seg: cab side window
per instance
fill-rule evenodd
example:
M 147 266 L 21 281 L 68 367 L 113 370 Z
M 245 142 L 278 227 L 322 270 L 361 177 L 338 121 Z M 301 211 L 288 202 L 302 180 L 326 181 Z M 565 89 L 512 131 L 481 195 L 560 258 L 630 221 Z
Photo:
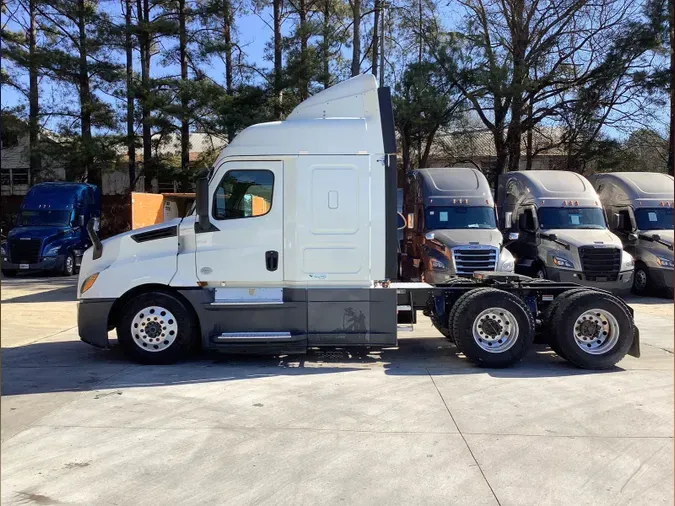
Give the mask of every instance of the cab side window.
M 524 231 L 531 232 L 535 231 L 534 213 L 533 209 L 528 207 L 529 208 L 524 208 L 521 212 L 519 216 L 519 228 Z
M 235 219 L 262 216 L 269 212 L 272 205 L 274 185 L 274 174 L 267 170 L 231 170 L 225 173 L 214 194 L 213 211 L 213 217 L 217 220 Z

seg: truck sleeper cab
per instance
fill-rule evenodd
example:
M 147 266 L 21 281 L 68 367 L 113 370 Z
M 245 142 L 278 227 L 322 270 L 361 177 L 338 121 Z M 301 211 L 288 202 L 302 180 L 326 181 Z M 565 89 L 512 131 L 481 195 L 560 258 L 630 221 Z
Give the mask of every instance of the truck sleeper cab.
M 303 101 L 284 121 L 255 125 L 244 130 L 224 149 L 208 175 L 197 182 L 195 212 L 188 217 L 134 230 L 100 241 L 92 221 L 87 226 L 93 245 L 84 255 L 78 286 L 78 327 L 81 340 L 104 349 L 110 346 L 108 331 L 116 328 L 119 343 L 132 358 L 145 363 L 172 362 L 187 356 L 194 347 L 233 353 L 300 354 L 313 347 L 396 347 L 398 312 L 426 309 L 449 330 L 447 334 L 469 359 L 484 366 L 504 367 L 518 362 L 529 349 L 537 323 L 558 331 L 546 333 L 564 357 L 581 367 L 603 368 L 612 366 L 628 352 L 639 355 L 639 343 L 630 308 L 608 293 L 582 290 L 572 283 L 547 283 L 505 273 L 482 273 L 489 278 L 460 278 L 462 285 L 397 284 L 398 229 L 394 123 L 388 88 L 378 89 L 374 76 L 360 75 Z M 581 325 L 590 309 L 594 318 Z
M 590 182 L 579 174 L 563 171 L 525 171 L 508 173 L 500 176 L 497 193 L 498 207 L 504 234 L 517 234 L 517 239 L 505 244 L 516 258 L 515 272 L 556 281 L 568 281 L 599 288 L 621 294 L 629 292 L 632 285 L 633 261 L 632 256 L 624 251 L 620 239 L 608 230 L 604 212 L 599 199 Z
M 407 218 L 407 227 L 404 231 L 404 254 L 402 259 L 404 276 L 411 279 L 420 279 L 433 284 L 445 283 L 457 276 L 470 277 L 477 271 L 495 271 L 514 272 L 514 259 L 510 252 L 503 247 L 503 238 L 497 227 L 493 198 L 486 177 L 479 171 L 472 168 L 452 168 L 417 169 L 409 174 L 407 186 L 408 190 L 403 213 Z
M 6 242 L 2 243 L 2 274 L 10 278 L 20 272 L 49 272 L 72 276 L 80 265 L 83 253 L 91 244 L 85 225 L 92 218 L 100 218 L 100 200 L 97 187 L 91 184 L 63 182 L 47 182 L 35 185 L 29 190 L 21 204 L 17 217 L 16 226 L 9 231 Z
M 635 270 L 632 290 L 637 294 L 645 294 L 652 290 L 657 291 L 668 291 L 671 297 L 674 283 L 673 256 L 673 210 L 675 206 L 673 176 L 661 173 L 635 172 L 598 174 L 591 179 L 607 213 L 610 229 L 622 240 L 624 247 L 635 259 Z

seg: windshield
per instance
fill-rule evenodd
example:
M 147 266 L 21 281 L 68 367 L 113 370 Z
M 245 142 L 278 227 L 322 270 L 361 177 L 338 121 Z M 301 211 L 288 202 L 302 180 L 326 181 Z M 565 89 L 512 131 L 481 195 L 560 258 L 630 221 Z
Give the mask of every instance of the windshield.
M 606 229 L 606 224 L 604 214 L 601 208 L 565 208 L 543 207 L 538 209 L 537 213 L 539 221 L 539 227 L 542 229 Z
M 672 230 L 674 228 L 673 215 L 673 208 L 643 208 L 635 210 L 635 217 L 638 230 L 663 230 L 668 229 Z
M 458 206 L 446 207 L 436 207 L 426 208 L 425 223 L 426 230 L 447 229 L 496 229 L 496 223 L 494 209 L 486 206 L 480 207 L 462 207 Z
M 19 215 L 19 226 L 66 226 L 70 225 L 70 221 L 71 211 L 67 210 L 23 210 Z

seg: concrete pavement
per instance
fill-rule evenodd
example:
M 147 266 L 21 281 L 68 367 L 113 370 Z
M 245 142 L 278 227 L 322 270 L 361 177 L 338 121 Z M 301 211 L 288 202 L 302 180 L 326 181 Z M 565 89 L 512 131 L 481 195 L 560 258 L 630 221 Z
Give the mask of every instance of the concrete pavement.
M 642 359 L 625 358 L 614 371 L 589 373 L 572 367 L 544 348 L 538 348 L 518 367 L 499 371 L 474 368 L 422 318 L 414 332 L 401 334 L 400 348 L 357 358 L 338 351 L 285 359 L 203 356 L 176 366 L 141 366 L 130 363 L 116 351 L 100 352 L 78 341 L 75 324 L 74 280 L 18 279 L 2 281 L 2 504 L 153 504 L 472 504 L 531 505 L 552 504 L 673 504 L 673 304 L 665 299 L 631 299 L 642 334 Z

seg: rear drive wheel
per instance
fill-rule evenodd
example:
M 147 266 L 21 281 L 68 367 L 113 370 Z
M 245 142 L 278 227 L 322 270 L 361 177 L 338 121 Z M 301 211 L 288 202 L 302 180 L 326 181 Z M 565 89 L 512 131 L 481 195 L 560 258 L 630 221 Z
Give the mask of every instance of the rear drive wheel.
M 508 292 L 492 288 L 484 288 L 470 291 L 459 298 L 454 308 L 452 324 L 452 334 L 459 349 L 473 362 L 485 367 L 507 367 L 520 361 L 526 353 L 533 341 L 534 333 L 534 318 L 522 299 Z
M 627 354 L 633 342 L 634 328 L 631 316 L 625 304 L 615 296 L 606 293 L 587 290 L 572 294 L 564 299 L 556 309 L 551 319 L 550 329 L 561 356 L 579 367 L 587 369 L 604 369 L 611 368 Z
M 160 292 L 148 292 L 134 298 L 124 307 L 117 330 L 118 339 L 125 352 L 138 362 L 152 364 L 173 363 L 189 355 L 197 338 L 197 326 L 191 314 L 181 300 L 171 294 Z
M 546 340 L 546 341 L 554 352 L 562 358 L 567 359 L 564 355 L 564 351 L 557 345 L 557 341 L 552 333 L 553 325 L 552 321 L 553 317 L 561 303 L 565 301 L 569 297 L 574 294 L 586 291 L 593 291 L 588 288 L 582 287 L 568 290 L 560 294 L 551 302 L 542 315 L 542 332 Z

